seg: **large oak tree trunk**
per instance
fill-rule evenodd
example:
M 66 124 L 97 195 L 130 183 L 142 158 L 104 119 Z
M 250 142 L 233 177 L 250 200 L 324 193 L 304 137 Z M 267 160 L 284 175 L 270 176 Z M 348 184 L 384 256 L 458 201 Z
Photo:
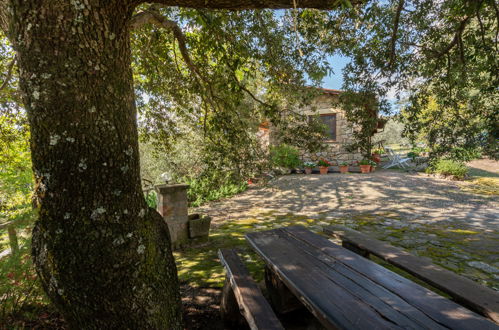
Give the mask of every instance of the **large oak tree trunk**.
M 17 51 L 22 91 L 30 123 L 33 167 L 35 175 L 39 214 L 33 233 L 33 255 L 38 274 L 49 297 L 73 327 L 94 329 L 121 328 L 143 329 L 147 328 L 178 329 L 182 327 L 180 301 L 176 269 L 171 252 L 168 230 L 160 215 L 146 206 L 141 189 L 135 103 L 132 82 L 128 21 L 134 9 L 124 1 L 102 0 L 11 0 L 12 12 L 11 34 Z

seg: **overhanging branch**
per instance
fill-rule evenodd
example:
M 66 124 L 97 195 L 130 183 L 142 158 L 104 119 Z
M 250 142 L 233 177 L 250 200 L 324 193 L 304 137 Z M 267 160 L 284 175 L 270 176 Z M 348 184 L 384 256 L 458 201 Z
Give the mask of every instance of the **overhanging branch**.
M 167 19 L 157 12 L 152 10 L 148 10 L 143 12 L 139 13 L 132 17 L 130 24 L 131 29 L 135 29 L 140 27 L 148 23 L 153 24 L 159 27 L 167 29 L 172 31 L 176 40 L 177 40 L 182 57 L 190 70 L 194 73 L 200 76 L 198 68 L 194 64 L 191 59 L 189 55 L 186 43 L 186 39 L 182 31 L 176 22 Z
M 285 9 L 294 8 L 293 0 L 213 0 L 188 0 L 184 1 L 180 0 L 154 0 L 155 3 L 160 3 L 169 6 L 175 6 L 202 9 L 221 9 L 234 10 L 257 9 L 262 9 L 266 8 L 273 9 Z M 344 1 L 338 0 L 302 0 L 297 2 L 296 8 L 334 9 L 340 7 Z M 349 0 L 350 4 L 354 6 L 359 5 L 367 1 L 364 0 Z M 139 3 L 148 2 L 150 1 L 138 1 Z
M 389 66 L 391 69 L 393 65 L 395 60 L 396 54 L 396 43 L 399 26 L 400 16 L 404 6 L 405 1 L 403 0 L 399 0 L 394 19 L 394 24 L 391 37 L 390 53 Z
M 435 57 L 439 57 L 447 54 L 452 48 L 460 43 L 462 34 L 465 28 L 471 17 L 467 15 L 460 23 L 456 31 L 455 32 L 453 40 L 449 43 L 446 47 L 439 51 L 435 51 L 436 55 Z

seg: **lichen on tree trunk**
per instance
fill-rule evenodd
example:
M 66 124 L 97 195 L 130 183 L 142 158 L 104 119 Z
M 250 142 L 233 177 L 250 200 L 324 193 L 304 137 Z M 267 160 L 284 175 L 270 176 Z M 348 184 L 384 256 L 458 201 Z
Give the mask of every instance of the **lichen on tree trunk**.
M 123 1 L 72 0 L 30 1 L 11 0 L 12 20 L 10 34 L 17 52 L 20 74 L 20 81 L 31 129 L 31 146 L 39 213 L 33 232 L 33 256 L 38 274 L 48 295 L 72 327 L 93 329 L 116 328 L 147 328 L 182 329 L 181 308 L 176 269 L 170 248 L 169 230 L 159 214 L 147 207 L 141 190 L 135 104 L 131 70 L 129 35 L 127 24 L 134 8 Z

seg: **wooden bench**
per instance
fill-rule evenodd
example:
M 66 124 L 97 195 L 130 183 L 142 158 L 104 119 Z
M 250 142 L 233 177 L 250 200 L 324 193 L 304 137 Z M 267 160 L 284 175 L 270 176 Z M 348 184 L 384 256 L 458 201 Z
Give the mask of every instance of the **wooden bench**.
M 301 226 L 293 226 L 271 230 L 246 234 L 247 241 L 261 257 L 269 268 L 320 322 L 326 329 L 466 329 L 473 330 L 498 329 L 497 325 L 482 316 L 399 275 L 330 241 L 325 237 L 313 233 Z
M 480 285 L 475 282 L 433 264 L 429 261 L 423 258 L 415 256 L 401 249 L 392 246 L 354 230 L 341 226 L 329 226 L 324 228 L 324 232 L 341 239 L 343 246 L 353 251 L 366 257 L 370 254 L 374 255 L 401 269 L 449 295 L 455 301 L 462 305 L 499 323 L 499 293 L 487 287 Z
M 219 258 L 226 270 L 226 278 L 223 290 L 221 306 L 221 310 L 222 318 L 226 324 L 231 326 L 235 329 L 240 329 L 245 326 L 242 315 L 252 330 L 260 329 L 277 330 L 283 330 L 284 329 L 269 304 L 264 297 L 257 285 L 249 274 L 246 268 L 234 250 L 230 249 L 219 250 Z

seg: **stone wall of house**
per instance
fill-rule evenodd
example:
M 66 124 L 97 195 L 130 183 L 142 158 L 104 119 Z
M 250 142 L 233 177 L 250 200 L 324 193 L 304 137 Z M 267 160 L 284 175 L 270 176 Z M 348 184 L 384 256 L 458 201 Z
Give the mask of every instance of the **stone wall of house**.
M 308 115 L 336 113 L 336 141 L 325 141 L 323 144 L 326 150 L 315 153 L 309 153 L 301 149 L 301 157 L 303 161 L 316 161 L 323 158 L 334 163 L 344 161 L 351 162 L 362 159 L 362 155 L 359 153 L 352 153 L 345 150 L 346 145 L 347 145 L 353 141 L 352 130 L 345 117 L 345 113 L 338 105 L 338 94 L 325 94 L 316 98 L 310 107 L 304 108 L 303 112 Z

